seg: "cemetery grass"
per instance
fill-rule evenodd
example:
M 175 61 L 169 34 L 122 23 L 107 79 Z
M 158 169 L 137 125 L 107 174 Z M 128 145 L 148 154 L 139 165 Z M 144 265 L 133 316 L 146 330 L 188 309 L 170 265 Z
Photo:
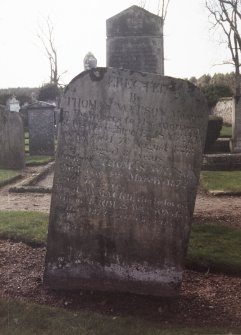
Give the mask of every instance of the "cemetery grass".
M 92 292 L 78 291 L 79 292 L 54 291 L 43 288 L 42 280 L 46 248 L 36 246 L 36 239 L 30 239 L 30 246 L 24 243 L 10 240 L 0 240 L 0 261 L 2 272 L 0 279 L 0 333 L 4 335 L 52 334 L 86 334 L 90 335 L 113 334 L 158 334 L 162 335 L 227 334 L 231 332 L 235 334 L 241 334 L 241 324 L 240 320 L 241 310 L 240 303 L 241 295 L 240 291 L 241 283 L 241 278 L 226 276 L 222 274 L 214 274 L 208 271 L 203 272 L 185 271 L 183 281 L 180 299 L 173 301 L 167 301 L 160 298 L 139 296 L 127 294 Z M 40 218 L 39 223 L 43 219 L 46 223 L 45 227 L 41 224 L 43 234 L 39 241 L 45 245 L 47 226 L 47 214 L 43 217 L 38 213 L 5 211 L 0 213 L 2 220 L 7 217 L 9 224 L 17 221 L 20 216 L 25 213 L 25 227 L 30 225 L 32 215 Z M 198 245 L 205 243 L 205 235 L 209 244 L 212 239 L 201 229 L 202 239 L 199 239 Z M 198 224 L 193 225 L 199 230 Z M 23 241 L 18 235 L 17 240 Z M 219 231 L 220 235 L 227 233 Z M 216 326 L 220 329 L 213 330 Z M 219 238 L 219 243 L 223 243 Z
M 39 212 L 19 211 L 0 211 L 0 238 L 13 240 L 14 241 L 20 241 L 33 246 L 42 246 L 46 244 L 48 214 Z
M 21 173 L 20 171 L 12 170 L 8 170 L 0 169 L 0 186 L 3 186 L 12 181 L 16 180 L 16 179 L 21 177 Z
M 32 248 L 23 243 L 18 243 L 0 240 L 0 260 L 2 272 L 0 279 L 0 334 L 16 334 L 21 335 L 36 334 L 86 334 L 90 335 L 128 334 L 132 335 L 143 334 L 157 335 L 226 334 L 230 333 L 241 334 L 241 324 L 240 320 L 241 310 L 240 302 L 241 296 L 240 289 L 241 279 L 222 275 L 189 271 L 184 272 L 180 298 L 172 300 L 160 298 L 113 292 L 113 293 L 89 291 L 54 291 L 43 287 L 42 279 L 44 267 L 45 247 Z
M 241 229 L 222 225 L 200 224 L 202 225 L 193 224 L 190 239 L 188 252 L 186 260 L 186 266 L 191 269 L 208 270 L 230 274 L 241 274 Z M 32 246 L 46 246 L 48 218 L 48 214 L 39 212 L 19 211 L 0 211 L 0 238 L 14 240 L 12 241 L 23 242 Z
M 186 266 L 191 269 L 200 270 L 230 274 L 235 275 L 241 275 L 241 230 L 237 228 L 221 225 L 201 224 L 192 226 L 191 234 L 186 262 Z
M 45 165 L 54 160 L 54 157 L 50 156 L 32 156 L 26 155 L 26 166 L 34 166 Z
M 201 178 L 200 178 L 202 186 L 205 191 L 213 191 L 234 192 L 241 192 L 241 171 L 202 171 L 201 174 Z
M 219 137 L 224 138 L 231 138 L 232 136 L 232 127 L 230 126 L 223 126 L 221 130 L 220 135 Z
M 69 311 L 65 309 L 34 304 L 12 301 L 0 300 L 0 329 L 2 335 L 26 335 L 30 334 L 73 335 L 105 335 L 110 334 L 121 335 L 125 334 L 134 335 L 189 335 L 214 334 L 217 330 L 211 329 L 202 330 L 199 328 L 180 328 L 182 327 L 163 325 L 161 326 L 155 323 L 132 317 L 102 315 L 96 312 L 84 311 Z M 219 330 L 219 334 L 224 334 L 224 332 Z

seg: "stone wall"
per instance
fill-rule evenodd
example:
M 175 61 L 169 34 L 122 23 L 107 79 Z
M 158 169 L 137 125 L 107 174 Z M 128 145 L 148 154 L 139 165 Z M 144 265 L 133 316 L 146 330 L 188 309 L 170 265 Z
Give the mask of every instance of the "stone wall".
M 0 168 L 5 169 L 23 169 L 25 165 L 24 137 L 23 127 L 21 118 L 17 112 L 9 112 L 0 110 Z
M 128 69 L 136 71 L 140 71 L 153 73 L 164 74 L 163 36 L 163 22 L 160 17 L 149 12 L 144 9 L 137 6 L 133 6 L 107 20 L 106 24 L 107 30 L 107 66 L 111 67 Z

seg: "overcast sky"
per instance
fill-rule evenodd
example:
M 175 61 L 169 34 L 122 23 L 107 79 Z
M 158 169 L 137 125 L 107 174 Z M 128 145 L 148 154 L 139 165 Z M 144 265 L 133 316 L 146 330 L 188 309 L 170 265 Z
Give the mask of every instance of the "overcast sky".
M 140 4 L 139 0 L 134 1 L 128 0 L 66 0 L 0 0 L 1 7 L 0 18 L 0 88 L 15 87 L 38 87 L 49 80 L 49 64 L 40 41 L 37 37 L 40 27 L 45 27 L 46 17 L 50 17 L 54 25 L 55 44 L 58 50 L 59 66 L 60 72 L 68 71 L 62 77 L 63 83 L 67 84 L 71 79 L 83 70 L 83 58 L 88 51 L 93 52 L 98 61 L 98 66 L 105 66 L 106 56 L 106 19 L 135 4 Z M 226 72 L 232 71 L 232 67 L 216 65 L 230 58 L 227 47 L 219 42 L 220 38 L 210 30 L 210 21 L 207 11 L 204 6 L 204 0 L 171 0 L 164 30 L 165 70 L 166 75 L 180 78 L 199 77 L 205 73 Z M 147 0 L 146 9 L 156 14 L 158 0 Z

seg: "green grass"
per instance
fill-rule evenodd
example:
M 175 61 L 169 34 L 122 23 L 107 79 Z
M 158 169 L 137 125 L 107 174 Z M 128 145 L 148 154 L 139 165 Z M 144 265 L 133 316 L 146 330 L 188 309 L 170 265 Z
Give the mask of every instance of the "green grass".
M 202 171 L 201 174 L 201 183 L 203 187 L 206 191 L 214 191 L 237 192 L 241 192 L 241 171 Z
M 232 126 L 223 126 L 221 130 L 219 138 L 220 137 L 230 137 L 228 138 L 232 137 Z
M 26 144 L 25 142 L 25 154 L 28 154 L 29 152 L 29 144 L 28 143 Z
M 221 271 L 225 273 L 241 273 L 241 230 L 236 228 L 219 225 L 204 224 L 200 225 L 193 225 L 190 240 L 187 259 L 187 266 L 193 268 L 210 268 L 216 271 Z M 17 241 L 21 241 L 31 245 L 46 245 L 48 214 L 37 212 L 13 211 L 0 211 L 0 238 L 8 238 Z
M 211 269 L 209 270 L 233 274 L 241 274 L 241 230 L 236 228 L 219 225 L 200 224 L 198 225 L 193 225 L 192 228 L 189 245 L 187 259 L 187 263 L 188 267 L 199 269 Z
M 48 214 L 44 213 L 37 212 L 17 211 L 0 211 L 0 238 L 10 239 L 16 241 L 21 241 L 31 245 L 45 245 L 46 243 L 47 230 Z
M 10 301 L 0 300 L 0 335 L 60 335 L 125 335 L 188 335 L 227 334 L 229 330 L 220 330 L 202 329 L 198 328 L 194 329 L 183 328 L 179 326 L 173 325 L 168 326 L 163 323 L 155 323 L 132 317 L 124 317 L 120 316 L 116 317 L 103 315 L 89 311 L 69 311 L 59 308 L 26 303 L 22 303 L 15 301 Z
M 18 176 L 22 175 L 21 174 L 19 171 L 9 170 L 0 169 L 0 186 L 2 186 L 6 184 L 17 177 Z
M 54 158 L 51 156 L 32 156 L 26 155 L 26 164 L 27 166 L 31 166 L 44 165 L 52 161 L 53 161 Z

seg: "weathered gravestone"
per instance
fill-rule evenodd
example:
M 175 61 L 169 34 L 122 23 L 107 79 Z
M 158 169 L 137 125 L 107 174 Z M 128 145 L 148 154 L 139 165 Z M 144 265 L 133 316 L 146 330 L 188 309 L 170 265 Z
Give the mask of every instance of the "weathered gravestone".
M 38 101 L 31 104 L 26 107 L 28 114 L 29 139 L 29 151 L 30 155 L 48 155 L 52 156 L 55 152 L 54 135 L 54 114 L 55 106 L 45 102 Z
M 16 112 L 7 112 L 0 108 L 0 168 L 5 169 L 22 169 L 25 167 L 24 134 L 22 122 L 20 115 Z
M 7 111 L 15 112 L 19 112 L 20 108 L 20 106 L 19 102 L 14 95 L 8 99 L 6 103 L 6 107 Z
M 205 100 L 198 89 L 190 83 L 182 80 L 144 73 L 137 73 L 127 70 L 97 68 L 82 73 L 73 80 L 66 89 L 62 104 L 62 115 L 56 161 L 56 166 L 52 198 L 44 282 L 52 288 L 79 289 L 115 290 L 163 296 L 177 296 L 181 281 L 184 257 L 186 251 L 200 170 L 207 120 L 207 106 Z
M 163 20 L 160 16 L 155 15 L 140 7 L 136 6 L 133 6 L 110 18 L 106 21 L 107 41 L 106 47 L 107 65 L 109 67 L 121 68 L 153 73 L 164 74 L 164 62 L 163 39 Z

